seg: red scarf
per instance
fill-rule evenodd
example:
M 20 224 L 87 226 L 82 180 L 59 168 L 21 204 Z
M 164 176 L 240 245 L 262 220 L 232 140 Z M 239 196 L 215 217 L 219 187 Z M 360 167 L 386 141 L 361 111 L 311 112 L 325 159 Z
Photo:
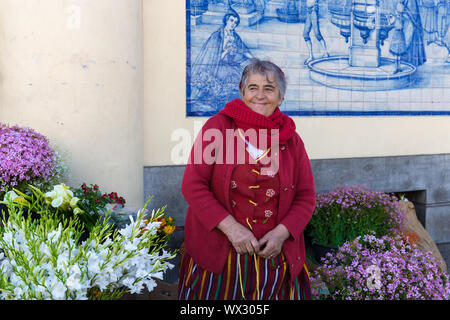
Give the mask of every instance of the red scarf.
M 226 104 L 224 108 L 218 113 L 231 117 L 239 128 L 245 131 L 249 129 L 255 129 L 258 133 L 260 129 L 267 129 L 267 135 L 265 136 L 257 133 L 258 145 L 258 149 L 260 144 L 259 139 L 261 138 L 267 141 L 266 147 L 271 147 L 271 140 L 277 139 L 276 135 L 278 131 L 278 138 L 279 144 L 285 144 L 293 135 L 296 129 L 295 122 L 288 116 L 281 112 L 278 106 L 273 113 L 273 114 L 267 117 L 252 110 L 240 99 L 234 99 Z M 279 129 L 273 132 L 272 132 L 273 129 Z

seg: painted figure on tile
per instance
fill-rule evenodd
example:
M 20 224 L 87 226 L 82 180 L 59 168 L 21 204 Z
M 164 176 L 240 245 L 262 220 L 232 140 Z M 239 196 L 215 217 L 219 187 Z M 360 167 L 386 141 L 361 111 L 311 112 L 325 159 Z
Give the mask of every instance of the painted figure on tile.
M 423 28 L 419 11 L 417 0 L 400 0 L 397 2 L 403 2 L 403 8 L 402 16 L 404 17 L 403 30 L 405 38 L 406 47 L 406 51 L 401 55 L 401 61 L 409 63 L 415 66 L 419 66 L 426 62 L 426 56 L 424 43 L 423 36 Z
M 319 42 L 322 48 L 324 57 L 328 57 L 329 55 L 327 50 L 326 43 L 322 35 L 320 30 L 319 15 L 319 0 L 307 0 L 306 3 L 307 9 L 307 13 L 306 20 L 304 26 L 303 37 L 306 43 L 309 53 L 309 58 L 305 60 L 305 64 L 309 63 L 310 61 L 314 59 L 313 49 L 310 34 L 312 29 L 313 30 L 316 38 Z
M 249 59 L 253 57 L 249 49 L 235 30 L 240 21 L 240 17 L 234 10 L 230 8 L 223 18 L 223 25 L 216 31 L 211 34 L 204 44 L 196 58 L 192 68 L 191 80 L 192 86 L 191 98 L 197 103 L 207 109 L 199 111 L 212 111 L 221 109 L 225 102 L 233 98 L 239 97 L 239 90 L 236 85 L 240 78 L 243 68 L 243 64 Z
M 400 64 L 401 57 L 406 51 L 406 43 L 404 31 L 404 23 L 409 20 L 404 16 L 405 10 L 405 4 L 406 0 L 398 0 L 394 15 L 394 27 L 390 44 L 390 50 L 389 48 L 390 53 L 396 56 L 396 66 L 394 74 L 401 71 Z
M 449 30 L 450 24 L 450 0 L 439 0 L 437 7 L 437 35 L 438 39 L 435 43 L 446 48 L 448 54 L 445 62 L 450 64 L 450 34 Z
M 421 20 L 424 32 L 424 40 L 428 46 L 436 40 L 437 36 L 437 6 L 438 0 L 419 0 L 420 12 Z

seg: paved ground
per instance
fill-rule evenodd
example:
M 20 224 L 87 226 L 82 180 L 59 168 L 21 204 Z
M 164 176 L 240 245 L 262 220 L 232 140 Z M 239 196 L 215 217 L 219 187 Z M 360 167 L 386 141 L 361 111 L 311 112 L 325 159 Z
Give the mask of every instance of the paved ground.
M 437 244 L 437 246 L 441 254 L 447 265 L 447 271 L 450 275 L 450 243 L 444 243 L 440 244 Z

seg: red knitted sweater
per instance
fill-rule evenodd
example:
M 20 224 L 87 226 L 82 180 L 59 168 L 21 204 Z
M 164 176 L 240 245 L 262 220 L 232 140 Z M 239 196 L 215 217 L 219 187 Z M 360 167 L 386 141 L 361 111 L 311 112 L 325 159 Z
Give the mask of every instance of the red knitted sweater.
M 221 133 L 225 138 L 227 129 L 237 130 L 237 125 L 230 116 L 219 114 L 208 119 L 195 141 L 182 181 L 182 192 L 189 206 L 187 211 L 185 223 L 185 247 L 188 254 L 202 267 L 217 274 L 221 272 L 231 246 L 227 238 L 216 226 L 226 217 L 233 212 L 231 205 L 230 192 L 231 176 L 237 163 L 207 163 L 203 161 L 199 163 L 194 162 L 195 150 L 204 152 L 211 142 L 203 138 L 206 131 L 213 129 Z M 275 159 L 278 163 L 279 189 L 278 213 L 276 217 L 275 225 L 282 223 L 289 231 L 291 236 L 284 242 L 282 249 L 289 264 L 290 279 L 295 279 L 302 269 L 305 262 L 305 250 L 303 232 L 313 213 L 315 206 L 315 194 L 314 183 L 309 159 L 300 136 L 294 131 L 290 139 L 280 146 L 279 151 L 275 151 L 276 155 Z M 244 142 L 239 136 L 235 136 L 232 145 L 226 138 L 219 142 L 219 148 L 215 149 L 216 154 L 225 154 L 234 147 L 236 161 L 236 151 Z

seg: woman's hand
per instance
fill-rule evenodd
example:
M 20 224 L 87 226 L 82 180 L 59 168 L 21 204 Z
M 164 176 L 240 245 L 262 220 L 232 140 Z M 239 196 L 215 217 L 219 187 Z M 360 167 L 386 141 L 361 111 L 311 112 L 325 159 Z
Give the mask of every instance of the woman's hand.
M 233 216 L 228 216 L 220 222 L 216 227 L 223 232 L 227 237 L 233 246 L 237 253 L 242 254 L 248 253 L 252 255 L 259 252 L 259 245 L 258 241 L 251 231 L 241 224 L 235 220 Z
M 259 247 L 262 248 L 258 255 L 266 259 L 269 259 L 276 256 L 281 253 L 282 246 L 285 240 L 289 238 L 290 234 L 287 228 L 283 224 L 279 224 L 279 225 L 270 231 L 265 234 L 259 241 Z

